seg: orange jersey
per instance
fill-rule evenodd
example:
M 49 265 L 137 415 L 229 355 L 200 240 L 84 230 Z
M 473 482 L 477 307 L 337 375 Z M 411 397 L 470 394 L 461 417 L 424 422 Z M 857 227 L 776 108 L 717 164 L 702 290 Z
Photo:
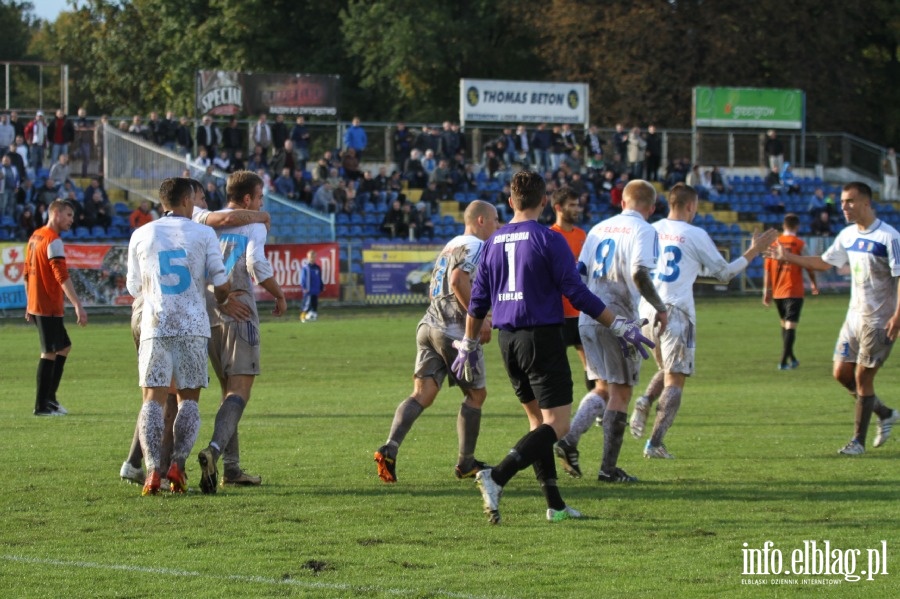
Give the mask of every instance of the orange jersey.
M 31 237 L 26 248 L 26 270 L 27 310 L 30 314 L 42 316 L 64 316 L 64 293 L 61 285 L 69 278 L 62 241 L 57 233 L 47 225 L 36 230 Z
M 773 292 L 773 299 L 798 298 L 804 298 L 803 267 L 767 258 L 765 264 L 768 280 Z M 785 251 L 801 256 L 805 243 L 801 239 L 794 235 L 781 234 L 776 242 L 784 247 Z
M 559 233 L 565 238 L 572 252 L 575 261 L 577 262 L 586 238 L 586 233 L 580 228 L 576 226 L 570 231 L 565 231 L 555 223 L 550 229 Z M 565 318 L 579 317 L 580 311 L 574 308 L 566 297 L 562 297 Z

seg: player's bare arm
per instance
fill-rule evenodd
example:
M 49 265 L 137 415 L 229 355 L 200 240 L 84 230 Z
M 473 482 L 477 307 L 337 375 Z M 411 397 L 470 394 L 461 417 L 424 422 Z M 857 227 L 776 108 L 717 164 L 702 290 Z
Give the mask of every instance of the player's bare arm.
M 268 232 L 271 224 L 271 218 L 269 213 L 255 210 L 235 209 L 212 212 L 206 215 L 205 225 L 215 228 L 237 227 L 249 224 L 256 223 L 264 224 Z
M 287 311 L 286 299 L 280 286 L 274 277 L 271 277 L 258 284 L 262 287 L 275 298 L 275 307 L 272 311 L 272 314 L 276 316 L 281 316 Z
M 828 270 L 833 266 L 823 260 L 818 256 L 802 256 L 786 251 L 780 244 L 776 244 L 766 252 L 768 256 L 774 259 L 797 265 L 809 270 L 823 271 Z
M 62 285 L 62 288 L 66 296 L 72 304 L 76 313 L 77 324 L 80 326 L 86 326 L 88 319 L 87 314 L 83 307 L 81 302 L 76 292 L 71 279 L 67 279 Z
M 898 302 L 894 313 L 887 323 L 887 336 L 892 341 L 896 340 L 900 331 L 900 293 L 898 293 Z M 896 278 L 895 279 L 898 285 L 900 285 L 900 277 Z
M 660 334 L 665 330 L 668 322 L 667 318 L 666 307 L 655 288 L 653 284 L 649 269 L 645 267 L 638 267 L 633 276 L 633 279 L 639 291 L 640 295 L 652 305 L 656 311 L 654 322 L 654 327 L 659 327 Z

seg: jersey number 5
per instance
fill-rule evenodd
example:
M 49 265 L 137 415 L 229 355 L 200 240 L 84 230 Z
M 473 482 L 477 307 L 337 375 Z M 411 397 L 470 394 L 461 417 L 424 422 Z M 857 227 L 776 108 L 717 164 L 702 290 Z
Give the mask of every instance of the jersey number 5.
M 161 282 L 160 289 L 164 295 L 176 295 L 182 293 L 190 286 L 191 280 L 191 275 L 189 269 L 183 264 L 172 262 L 174 260 L 187 258 L 187 252 L 183 249 L 173 249 L 159 252 L 159 262 L 161 279 L 167 276 L 175 277 L 175 284 L 166 284 Z

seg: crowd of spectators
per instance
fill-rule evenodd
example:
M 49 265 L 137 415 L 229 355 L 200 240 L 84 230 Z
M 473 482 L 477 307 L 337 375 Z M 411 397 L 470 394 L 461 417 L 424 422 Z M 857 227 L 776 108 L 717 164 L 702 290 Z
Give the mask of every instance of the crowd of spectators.
M 502 220 L 510 217 L 508 182 L 518 169 L 529 168 L 543 173 L 550 194 L 563 184 L 579 192 L 584 226 L 621 208 L 622 189 L 634 177 L 658 182 L 666 189 L 681 181 L 696 187 L 701 198 L 714 201 L 730 191 L 726 174 L 717 166 L 692 165 L 688 158 L 672 157 L 663 169 L 661 135 L 653 124 L 643 128 L 617 123 L 609 139 L 594 125 L 576 132 L 569 124 L 507 127 L 476 150 L 455 121 L 414 129 L 398 122 L 391 133 L 393 164 L 378 164 L 368 147 L 368 134 L 356 116 L 344 130 L 341 147 L 314 152 L 313 137 L 304 117 L 260 114 L 252 123 L 242 125 L 234 116 L 224 123 L 205 115 L 196 125 L 187 117 L 151 112 L 146 122 L 140 114 L 116 124 L 119 130 L 181 155 L 192 155 L 190 173 L 204 185 L 210 210 L 224 206 L 223 177 L 236 170 L 249 169 L 262 176 L 267 191 L 321 212 L 349 216 L 374 210 L 382 217 L 381 232 L 392 237 L 424 238 L 434 234 L 433 218 L 440 213 L 441 202 L 458 201 L 461 207 L 476 197 L 495 204 Z M 110 228 L 114 215 L 101 179 L 94 177 L 86 190 L 79 189 L 73 178 L 71 158 L 80 166 L 81 178 L 88 178 L 90 161 L 102 159 L 100 139 L 109 119 L 90 120 L 83 109 L 71 120 L 60 109 L 48 123 L 40 110 L 31 121 L 23 122 L 15 112 L 0 117 L 0 215 L 16 219 L 23 237 L 46 219 L 46 206 L 55 198 L 69 199 L 76 210 L 76 226 Z M 784 212 L 784 195 L 800 193 L 789 163 L 783 161 L 781 142 L 770 132 L 765 143 L 772 170 L 766 181 L 765 211 Z M 129 228 L 142 221 L 156 212 L 135 208 Z M 652 220 L 664 217 L 668 209 L 661 199 Z M 554 214 L 548 210 L 543 222 L 552 223 Z M 813 219 L 823 209 L 809 207 Z

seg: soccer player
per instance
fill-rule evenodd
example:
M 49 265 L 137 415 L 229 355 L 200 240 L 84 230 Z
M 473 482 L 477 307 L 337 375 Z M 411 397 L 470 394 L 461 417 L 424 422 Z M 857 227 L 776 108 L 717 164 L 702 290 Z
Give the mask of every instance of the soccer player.
M 900 417 L 900 412 L 884 405 L 876 396 L 874 382 L 877 372 L 887 359 L 900 330 L 900 305 L 898 301 L 898 278 L 900 274 L 900 232 L 877 218 L 873 204 L 871 187 L 861 182 L 852 182 L 844 185 L 841 196 L 841 207 L 848 225 L 840 232 L 831 246 L 820 256 L 802 256 L 788 252 L 779 243 L 774 246 L 773 257 L 804 268 L 822 271 L 849 264 L 852 279 L 850 305 L 835 347 L 833 377 L 855 397 L 855 425 L 853 437 L 838 453 L 845 455 L 860 455 L 864 453 L 868 429 L 873 411 L 878 417 L 878 430 L 872 446 L 880 447 L 888 440 L 893 425 Z
M 640 334 L 639 324 L 617 315 L 584 285 L 572 260 L 559 258 L 569 254 L 564 238 L 536 222 L 547 202 L 545 182 L 537 172 L 521 171 L 512 178 L 510 204 L 514 211 L 512 220 L 486 241 L 481 262 L 473 285 L 463 340 L 455 343 L 459 353 L 451 368 L 458 379 L 472 380 L 479 372 L 478 336 L 488 312 L 492 310 L 492 326 L 498 329 L 500 350 L 511 384 L 529 419 L 530 430 L 496 467 L 482 469 L 475 477 L 482 494 L 484 509 L 493 525 L 500 522 L 499 501 L 503 488 L 516 473 L 532 464 L 548 505 L 547 519 L 552 522 L 581 517 L 581 513 L 564 503 L 557 485 L 553 444 L 568 431 L 572 399 L 572 377 L 561 332 L 564 318 L 561 297 L 565 296 L 587 317 L 594 318 L 611 329 L 620 341 L 615 350 L 621 353 L 638 350 L 647 358 L 643 344 L 653 345 Z
M 194 208 L 191 220 L 215 228 L 236 227 L 256 222 L 264 225 L 268 228 L 270 224 L 270 215 L 266 212 L 246 210 L 221 210 L 211 213 L 207 208 L 203 185 L 191 178 Z M 142 466 L 143 452 L 140 444 L 139 417 L 135 427 L 132 443 L 126 460 L 120 468 L 120 479 L 137 484 L 143 484 L 146 476 Z M 164 407 L 164 431 L 161 444 L 160 472 L 168 472 L 173 440 L 172 428 L 177 410 L 177 390 L 172 385 Z M 131 325 L 135 347 L 139 350 L 143 297 L 139 296 L 133 300 Z M 241 302 L 232 302 L 228 304 L 232 311 L 231 316 L 240 320 L 247 320 L 251 313 Z
M 709 235 L 701 228 L 691 225 L 698 209 L 698 196 L 695 189 L 679 182 L 671 188 L 668 195 L 669 211 L 668 217 L 653 224 L 661 248 L 655 271 L 655 287 L 666 307 L 668 319 L 666 330 L 659 334 L 648 325 L 643 332 L 656 343 L 654 354 L 659 369 L 652 379 L 644 395 L 637 400 L 630 421 L 631 434 L 636 438 L 642 438 L 651 403 L 659 396 L 659 405 L 651 437 L 647 442 L 642 455 L 648 458 L 673 458 L 663 443 L 664 436 L 673 423 L 680 405 L 686 378 L 694 373 L 696 316 L 693 294 L 693 284 L 702 271 L 724 283 L 728 282 L 774 241 L 778 234 L 777 230 L 771 229 L 756 237 L 742 256 L 729 263 L 721 256 Z M 642 297 L 639 310 L 642 317 L 650 319 L 656 308 Z
M 656 265 L 658 246 L 656 232 L 646 221 L 655 208 L 656 191 L 649 182 L 636 179 L 626 185 L 623 191 L 623 212 L 595 225 L 588 234 L 579 261 L 588 278 L 588 285 L 592 292 L 606 299 L 611 310 L 631 320 L 638 319 L 638 302 L 642 296 L 653 306 L 655 313 L 651 321 L 661 334 L 667 325 L 666 307 L 653 285 L 651 271 Z M 589 377 L 596 381 L 595 389 L 583 399 L 573 419 L 570 432 L 557 444 L 556 451 L 565 470 L 573 477 L 581 477 L 577 445 L 582 434 L 588 430 L 598 415 L 603 412 L 602 426 L 604 433 L 603 455 L 598 480 L 604 482 L 630 482 L 638 480 L 616 465 L 627 425 L 627 411 L 634 385 L 638 383 L 641 361 L 635 354 L 626 355 L 616 350 L 619 346 L 616 337 L 608 330 L 597 326 L 593 319 L 582 314 L 579 326 L 587 360 Z
M 233 298 L 215 235 L 212 230 L 190 220 L 193 210 L 191 181 L 186 178 L 168 178 L 160 186 L 160 200 L 167 215 L 135 231 L 129 243 L 126 285 L 133 297 L 143 296 L 139 358 L 139 383 L 143 390 L 143 403 L 139 420 L 140 438 L 147 464 L 147 475 L 142 492 L 144 496 L 158 493 L 161 479 L 160 466 L 161 441 L 164 426 L 163 409 L 173 377 L 179 394 L 178 412 L 174 420 L 174 441 L 171 464 L 167 476 L 173 491 L 186 492 L 185 461 L 192 448 L 199 430 L 200 416 L 197 403 L 201 388 L 207 385 L 207 344 L 210 333 L 209 319 L 206 312 L 205 289 L 207 276 L 214 286 L 216 299 L 223 304 Z
M 61 416 L 67 414 L 67 410 L 58 403 L 56 396 L 71 347 L 71 342 L 64 325 L 64 297 L 69 299 L 76 312 L 76 321 L 79 326 L 86 326 L 88 318 L 68 273 L 63 243 L 59 233 L 70 230 L 74 219 L 73 207 L 61 200 L 54 200 L 48 207 L 48 224 L 34 231 L 26 247 L 25 268 L 25 278 L 27 297 L 26 321 L 34 321 L 39 332 L 41 351 L 37 372 L 37 389 L 34 416 Z
M 774 297 L 780 319 L 783 344 L 783 351 L 778 370 L 791 370 L 800 366 L 793 351 L 797 329 L 804 300 L 803 272 L 805 269 L 810 280 L 812 295 L 818 295 L 819 291 L 813 270 L 807 269 L 782 261 L 766 258 L 763 283 L 763 305 L 768 307 Z M 776 240 L 788 252 L 800 255 L 804 253 L 805 242 L 797 236 L 800 220 L 796 214 L 790 213 L 783 218 L 783 234 Z
M 498 228 L 498 216 L 496 208 L 488 202 L 477 200 L 469 204 L 464 213 L 465 230 L 446 244 L 436 260 L 432 273 L 429 295 L 431 302 L 417 327 L 416 338 L 417 352 L 414 373 L 412 394 L 397 406 L 387 441 L 374 454 L 379 477 L 386 483 L 396 483 L 396 461 L 399 448 L 415 421 L 425 409 L 432 405 L 445 379 L 449 375 L 449 386 L 459 385 L 464 397 L 457 419 L 459 450 L 455 474 L 458 479 L 474 477 L 485 465 L 474 458 L 474 454 L 480 427 L 482 407 L 486 398 L 486 383 L 483 356 L 479 349 L 477 358 L 478 374 L 470 381 L 459 379 L 449 370 L 458 354 L 452 343 L 463 338 L 465 331 L 466 312 L 471 294 L 471 280 L 480 260 L 483 243 Z M 491 337 L 490 321 L 486 319 L 479 333 L 481 343 L 488 343 Z
M 564 237 L 576 262 L 581 252 L 586 236 L 585 231 L 577 226 L 582 210 L 578 200 L 578 193 L 570 187 L 564 186 L 555 191 L 551 196 L 550 202 L 555 214 L 556 222 L 549 228 L 559 233 Z M 564 340 L 567 347 L 574 347 L 581 361 L 585 374 L 585 382 L 590 392 L 594 387 L 594 382 L 589 379 L 586 374 L 586 362 L 578 327 L 580 312 L 572 306 L 568 299 L 563 297 L 564 324 L 563 329 Z
M 197 454 L 201 470 L 200 487 L 204 494 L 215 494 L 218 480 L 217 461 L 227 446 L 233 444 L 233 453 L 225 455 L 223 484 L 261 485 L 261 477 L 247 474 L 240 468 L 237 440 L 237 427 L 250 396 L 255 377 L 260 374 L 259 317 L 253 291 L 254 281 L 275 298 L 274 316 L 282 316 L 287 309 L 285 296 L 274 275 L 274 270 L 265 255 L 266 228 L 262 224 L 254 223 L 238 227 L 224 228 L 217 231 L 219 242 L 232 292 L 239 294 L 234 301 L 243 303 L 252 312 L 248 320 L 235 320 L 226 311 L 227 301 L 208 307 L 212 334 L 209 345 L 209 357 L 221 386 L 223 399 L 216 416 L 214 431 L 209 446 Z M 229 175 L 226 187 L 228 209 L 260 210 L 263 198 L 263 182 L 258 175 L 250 171 L 237 171 Z

